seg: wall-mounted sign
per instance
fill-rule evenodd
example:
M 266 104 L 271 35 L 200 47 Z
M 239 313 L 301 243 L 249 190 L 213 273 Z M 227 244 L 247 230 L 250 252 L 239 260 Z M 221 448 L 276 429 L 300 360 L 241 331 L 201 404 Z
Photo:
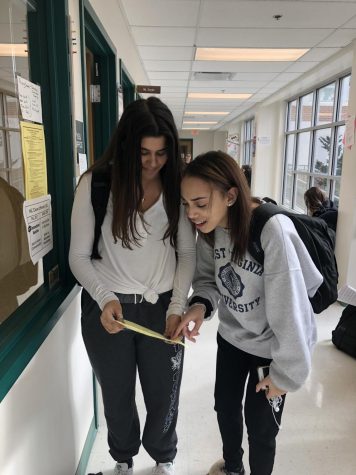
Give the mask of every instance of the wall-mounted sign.
M 271 145 L 271 137 L 269 136 L 260 136 L 258 137 L 257 138 L 257 143 L 260 145 Z
M 136 92 L 139 93 L 145 93 L 156 94 L 160 94 L 161 92 L 161 88 L 160 86 L 142 85 L 137 85 L 136 88 Z

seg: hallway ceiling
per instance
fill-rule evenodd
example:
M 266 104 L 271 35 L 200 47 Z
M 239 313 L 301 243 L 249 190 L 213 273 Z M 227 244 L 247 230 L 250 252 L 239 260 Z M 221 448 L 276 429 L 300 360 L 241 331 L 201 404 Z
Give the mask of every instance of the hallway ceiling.
M 251 0 L 247 1 L 233 0 L 119 0 L 151 85 L 161 86 L 160 98 L 169 106 L 174 115 L 178 128 L 208 128 L 212 130 L 224 129 L 226 124 L 257 103 L 262 101 L 333 55 L 356 39 L 356 1 L 331 1 L 313 0 L 284 1 Z M 195 61 L 196 47 L 253 48 L 305 48 L 310 50 L 295 61 Z M 188 99 L 188 93 L 230 93 L 252 94 L 249 99 Z M 229 112 L 225 116 L 203 115 L 184 115 L 188 112 Z M 218 122 L 215 124 L 183 124 L 183 121 L 193 121 Z M 218 78 L 213 74 L 198 73 L 230 73 Z M 274 15 L 282 15 L 277 20 Z

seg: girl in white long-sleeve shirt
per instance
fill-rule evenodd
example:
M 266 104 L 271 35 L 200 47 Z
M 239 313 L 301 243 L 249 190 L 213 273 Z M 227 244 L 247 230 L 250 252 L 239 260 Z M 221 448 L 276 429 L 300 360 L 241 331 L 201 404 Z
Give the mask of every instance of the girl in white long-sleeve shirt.
M 198 157 L 186 168 L 182 184 L 182 197 L 188 216 L 200 233 L 197 246 L 197 268 L 193 283 L 194 292 L 190 300 L 190 308 L 177 331 L 194 340 L 204 319 L 209 318 L 218 307 L 219 311 L 218 346 L 215 391 L 215 407 L 223 444 L 223 459 L 212 467 L 208 474 L 244 475 L 242 442 L 243 432 L 242 402 L 245 395 L 244 410 L 249 442 L 249 462 L 252 475 L 270 475 L 273 468 L 277 435 L 283 409 L 285 394 L 301 387 L 311 369 L 311 352 L 316 339 L 316 331 L 313 312 L 308 296 L 312 296 L 323 281 L 290 218 L 277 214 L 267 221 L 261 233 L 261 243 L 264 253 L 264 266 L 256 262 L 248 251 L 251 216 L 256 205 L 251 199 L 247 184 L 237 163 L 223 152 L 210 152 Z M 265 367 L 270 372 L 259 382 L 258 367 Z M 195 324 L 191 330 L 188 326 L 191 320 Z
M 195 267 L 195 235 L 180 203 L 181 162 L 177 132 L 171 112 L 159 99 L 152 97 L 132 103 L 125 109 L 108 149 L 101 160 L 80 179 L 73 206 L 70 263 L 73 274 L 84 287 L 82 295 L 82 333 L 91 363 L 102 389 L 110 452 L 116 463 L 113 473 L 117 475 L 129 475 L 133 473 L 133 458 L 138 452 L 141 441 L 140 426 L 135 403 L 136 371 L 139 375 L 147 411 L 147 416 L 142 437 L 142 444 L 156 463 L 153 469 L 154 474 L 173 474 L 177 440 L 176 426 L 183 359 L 183 346 L 167 343 L 123 329 L 119 319 L 124 318 L 171 337 L 181 320 Z M 99 241 L 95 245 L 95 220 L 92 202 L 92 180 L 95 173 L 110 177 L 110 193 Z

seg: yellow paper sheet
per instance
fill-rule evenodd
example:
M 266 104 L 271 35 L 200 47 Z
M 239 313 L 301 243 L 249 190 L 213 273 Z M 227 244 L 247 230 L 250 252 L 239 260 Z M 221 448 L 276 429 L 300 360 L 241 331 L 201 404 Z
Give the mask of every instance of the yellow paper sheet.
M 27 200 L 36 198 L 47 195 L 47 180 L 46 157 L 44 130 L 42 125 L 22 121 L 20 122 L 21 132 L 22 150 L 24 162 L 25 182 L 25 191 Z
M 126 328 L 131 330 L 145 335 L 151 337 L 159 339 L 171 344 L 179 344 L 183 346 L 187 345 L 182 341 L 179 339 L 171 340 L 167 338 L 163 335 L 157 332 L 151 330 L 145 327 L 130 321 L 123 319 L 122 320 L 118 320 L 119 323 Z

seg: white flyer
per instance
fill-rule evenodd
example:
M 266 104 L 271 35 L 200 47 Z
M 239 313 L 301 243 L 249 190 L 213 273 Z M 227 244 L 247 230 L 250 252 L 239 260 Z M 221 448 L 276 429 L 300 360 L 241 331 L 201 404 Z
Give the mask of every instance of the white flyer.
M 25 79 L 20 76 L 17 76 L 18 92 L 20 106 L 23 119 L 42 124 L 43 122 L 42 117 L 41 94 L 41 87 Z
M 33 199 L 24 201 L 23 206 L 23 212 L 27 233 L 30 256 L 33 264 L 37 263 L 42 257 L 50 251 L 53 247 L 52 217 L 51 204 L 51 196 L 49 195 L 48 195 Z

